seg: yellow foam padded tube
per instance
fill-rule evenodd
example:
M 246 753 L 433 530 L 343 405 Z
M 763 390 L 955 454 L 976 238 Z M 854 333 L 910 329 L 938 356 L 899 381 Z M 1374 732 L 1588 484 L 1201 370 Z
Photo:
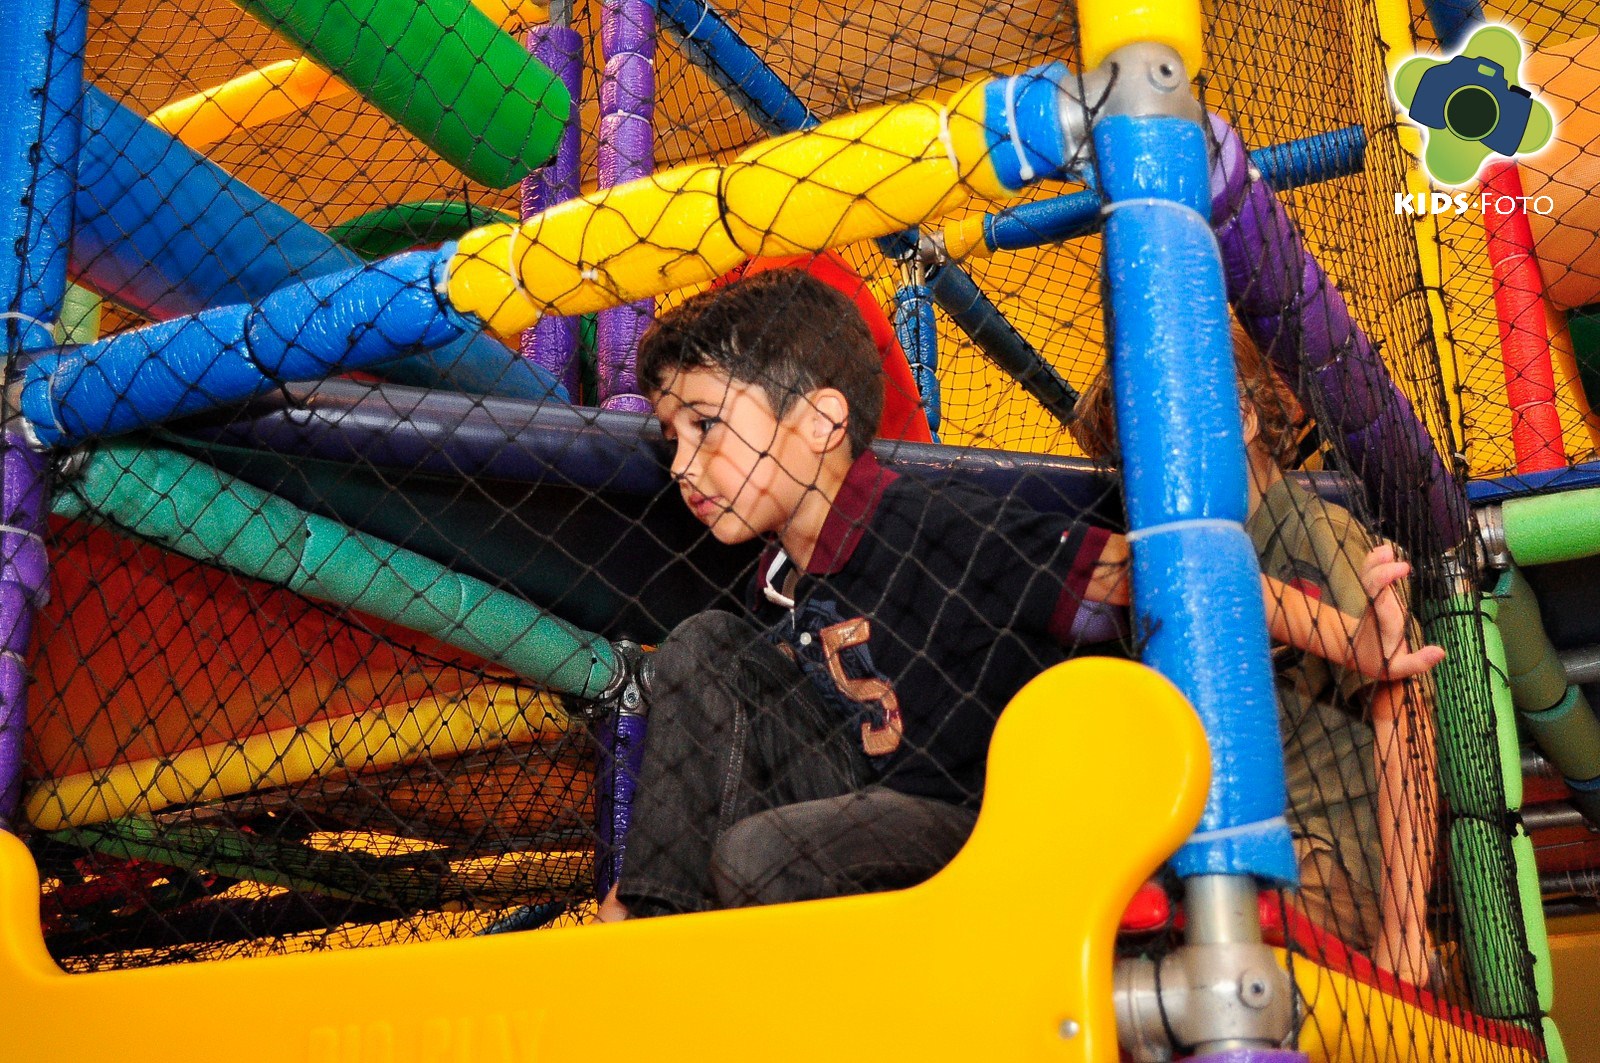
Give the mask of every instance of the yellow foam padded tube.
M 1298 1049 L 1314 1063 L 1430 1063 L 1446 1057 L 1484 1063 L 1536 1063 L 1539 1058 L 1530 1047 L 1500 1043 L 1472 1029 L 1440 1017 L 1380 989 L 1320 965 L 1305 956 L 1295 956 L 1291 969 L 1304 1002 L 1305 1018 L 1298 1040 Z M 1276 950 L 1281 962 L 1289 962 L 1283 950 Z
M 282 728 L 249 737 L 192 748 L 167 757 L 144 759 L 36 783 L 25 797 L 25 817 L 36 829 L 48 831 L 89 824 L 130 814 L 143 814 L 176 804 L 203 803 L 263 788 L 288 785 L 329 773 L 387 767 L 428 756 L 447 757 L 565 731 L 566 715 L 556 699 L 512 684 L 480 683 L 465 691 L 438 692 L 335 719 Z
M 319 102 L 340 98 L 352 92 L 348 86 L 304 56 L 277 62 L 232 79 L 223 84 L 166 105 L 149 115 L 149 122 L 197 151 L 223 140 L 234 133 L 277 121 Z M 548 0 L 473 0 L 473 4 L 505 30 L 523 28 L 544 21 L 548 13 Z
M 984 234 L 985 214 L 973 214 L 946 224 L 942 231 L 947 254 L 953 261 L 961 261 L 973 258 L 988 257 L 991 253 Z
M 755 145 L 726 166 L 694 163 L 567 201 L 519 224 L 491 225 L 464 235 L 449 266 L 448 296 L 455 309 L 474 314 L 498 334 L 510 336 L 532 325 L 542 313 L 580 315 L 712 280 L 750 257 L 813 252 L 899 231 L 950 211 L 974 194 L 999 199 L 1015 195 L 1002 186 L 989 159 L 982 81 L 963 87 L 947 105 L 918 101 L 870 109 Z
M 1436 342 L 1452 434 L 1463 424 L 1461 368 L 1469 354 L 1456 345 L 1442 294 L 1448 290 L 1453 294 L 1475 277 L 1481 285 L 1488 286 L 1488 269 L 1452 269 L 1447 282 L 1441 258 L 1441 246 L 1438 220 L 1432 213 L 1422 213 L 1414 222 L 1414 235 L 1431 330 Z M 1417 49 L 1411 30 L 1411 15 L 1407 0 L 1374 0 L 1373 8 L 1387 61 L 1396 68 Z M 1421 131 L 1407 122 L 1395 123 L 1405 171 L 1405 190 L 1414 195 L 1432 192 L 1431 184 L 1416 161 L 1422 155 Z M 1374 76 L 1392 80 L 1392 69 L 1365 70 L 1361 66 L 1362 49 L 1357 48 L 1357 76 Z M 1433 434 L 1442 454 L 1456 450 L 1454 441 Z M 1351 14 L 1348 18 L 1364 20 L 1351 33 L 1367 33 L 1365 17 Z M 1393 112 L 1386 106 L 1383 112 L 1385 122 Z
M 1133 662 L 1084 657 L 1050 669 L 1022 690 L 998 721 L 982 811 L 964 850 L 940 874 L 912 889 L 803 903 L 423 943 L 68 975 L 50 961 L 40 933 L 38 872 L 21 840 L 0 831 L 0 1012 L 9 1058 L 78 1063 L 151 1063 L 225 1047 L 230 1061 L 477 1060 L 773 1061 L 1006 1060 L 1015 1063 L 1113 1063 L 1118 1057 L 1111 992 L 1115 929 L 1129 897 L 1198 822 L 1209 778 L 1208 750 L 1197 718 L 1171 683 Z M 564 985 L 596 985 L 625 971 L 632 984 L 649 987 L 606 1023 L 561 995 L 524 992 L 529 972 L 557 972 Z M 840 1003 L 840 971 L 861 970 L 856 1003 Z M 1063 712 L 1075 705 L 1116 705 L 1116 712 Z
M 276 121 L 305 108 L 318 101 L 341 97 L 351 92 L 346 85 L 308 59 L 303 57 L 274 63 L 187 98 L 166 105 L 150 115 L 149 122 L 197 151 L 222 140 L 236 132 Z
M 1167 44 L 1181 55 L 1190 78 L 1200 71 L 1204 63 L 1203 24 L 1199 0 L 1079 0 L 1078 11 L 1084 71 L 1100 65 L 1112 52 L 1128 44 L 1147 42 Z

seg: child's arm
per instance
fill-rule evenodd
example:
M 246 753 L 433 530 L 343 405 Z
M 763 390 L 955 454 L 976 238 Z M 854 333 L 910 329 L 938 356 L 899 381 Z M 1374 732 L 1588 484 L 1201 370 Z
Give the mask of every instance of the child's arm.
M 1405 712 L 1408 683 L 1400 681 L 1379 684 L 1373 689 L 1371 707 L 1378 783 L 1377 816 L 1382 849 L 1381 928 L 1375 958 L 1379 966 L 1414 984 L 1425 987 L 1429 979 L 1428 961 L 1430 944 L 1426 923 L 1427 893 L 1431 887 L 1438 831 L 1438 807 L 1432 706 L 1421 684 L 1408 684 L 1419 700 L 1413 712 Z
M 1315 654 L 1339 666 L 1351 668 L 1368 677 L 1390 681 L 1426 674 L 1446 657 L 1444 649 L 1433 645 L 1411 650 L 1406 638 L 1407 614 L 1395 586 L 1411 572 L 1409 564 L 1395 559 L 1393 547 L 1385 543 L 1370 551 L 1363 564 L 1361 579 L 1372 602 L 1359 619 L 1271 577 L 1262 576 L 1267 597 L 1269 628 L 1274 639 Z
M 1271 636 L 1277 641 L 1313 653 L 1336 664 L 1355 669 L 1372 678 L 1396 680 L 1426 673 L 1444 659 L 1444 649 L 1431 646 L 1412 651 L 1405 643 L 1406 612 L 1393 587 L 1410 573 L 1409 564 L 1395 560 L 1393 548 L 1385 544 L 1370 552 L 1363 567 L 1362 579 L 1373 601 L 1362 618 L 1355 618 L 1274 578 L 1261 576 Z M 1109 537 L 1085 592 L 1086 599 L 1112 604 L 1129 605 L 1128 542 L 1124 535 L 1114 534 Z

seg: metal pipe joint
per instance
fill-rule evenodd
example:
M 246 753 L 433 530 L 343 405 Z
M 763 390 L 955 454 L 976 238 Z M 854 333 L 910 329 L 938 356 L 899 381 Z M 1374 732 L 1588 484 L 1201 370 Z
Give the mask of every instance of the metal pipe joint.
M 1293 1029 L 1295 989 L 1270 948 L 1259 942 L 1221 942 L 1202 945 L 1185 945 L 1158 960 L 1140 958 L 1120 960 L 1115 969 L 1114 998 L 1120 1045 L 1136 1063 L 1167 1063 L 1178 1053 L 1215 1052 L 1282 1044 Z

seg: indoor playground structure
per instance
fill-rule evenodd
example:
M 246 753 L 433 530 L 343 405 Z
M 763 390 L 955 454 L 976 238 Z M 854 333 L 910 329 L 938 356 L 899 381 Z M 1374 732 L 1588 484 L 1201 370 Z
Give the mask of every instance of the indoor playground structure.
M 1600 10 L 1588 3 L 1356 0 L 771 3 L 763 0 L 8 0 L 0 50 L 0 213 L 6 353 L 0 495 L 0 1056 L 54 1063 L 158 1059 L 220 1047 L 240 1060 L 887 1059 L 1505 1061 L 1600 1059 L 1585 1007 L 1600 976 L 1600 342 Z M 1134 604 L 1074 630 L 1071 657 L 1028 684 L 1000 718 L 975 834 L 946 870 L 910 890 L 601 925 L 594 910 L 621 868 L 647 717 L 638 662 L 685 617 L 737 603 L 757 548 L 720 546 L 680 503 L 634 357 L 656 314 L 741 269 L 805 268 L 850 293 L 874 332 L 891 394 L 877 453 L 900 473 L 1022 497 L 1040 511 L 1129 533 Z M 1449 656 L 1377 707 L 1282 735 L 1256 551 L 1246 533 L 1246 464 L 1229 316 L 1253 338 L 1296 401 L 1291 476 L 1406 553 L 1416 630 Z M 1402 116 L 1390 79 L 1407 58 L 1463 55 L 1507 124 L 1524 98 L 1550 109 L 1555 135 L 1536 155 L 1490 158 L 1459 188 L 1429 184 L 1421 129 Z M 1373 825 L 1371 883 L 1347 910 L 1315 911 L 1284 768 L 1312 748 L 1355 758 L 1371 792 L 1318 775 L 1326 803 Z M 1089 459 L 1075 439 L 1080 399 L 1104 371 L 1113 383 L 1119 462 Z M 1497 82 L 1469 43 L 1485 23 L 1519 33 L 1523 62 Z

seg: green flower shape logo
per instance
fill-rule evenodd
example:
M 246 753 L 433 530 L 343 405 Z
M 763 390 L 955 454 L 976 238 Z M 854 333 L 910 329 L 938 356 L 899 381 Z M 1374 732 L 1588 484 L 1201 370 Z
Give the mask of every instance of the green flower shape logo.
M 1459 54 L 1446 60 L 1417 56 L 1403 63 L 1394 75 L 1394 94 L 1411 122 L 1426 129 L 1423 163 L 1431 178 L 1451 187 L 1471 181 L 1491 152 L 1508 157 L 1535 152 L 1549 142 L 1555 126 L 1550 110 L 1518 83 L 1523 45 L 1515 33 L 1502 26 L 1485 26 L 1475 31 Z

